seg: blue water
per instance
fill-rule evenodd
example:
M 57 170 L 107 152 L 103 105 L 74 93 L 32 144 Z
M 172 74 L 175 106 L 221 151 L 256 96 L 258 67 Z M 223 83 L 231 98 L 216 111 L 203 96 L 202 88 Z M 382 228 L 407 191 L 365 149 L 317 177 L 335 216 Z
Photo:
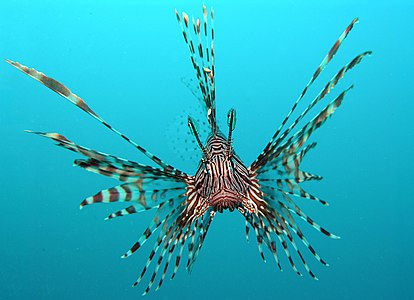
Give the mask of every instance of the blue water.
M 148 295 L 148 299 L 413 299 L 413 233 L 413 137 L 412 112 L 414 108 L 412 91 L 414 59 L 412 15 L 414 7 L 411 1 L 362 1 L 279 1 L 207 1 L 215 10 L 216 80 L 218 115 L 222 122 L 229 107 L 237 108 L 238 121 L 234 135 L 236 151 L 247 165 L 259 154 L 320 62 L 336 39 L 355 16 L 360 20 L 334 59 L 309 92 L 304 104 L 308 103 L 336 71 L 356 55 L 366 50 L 373 50 L 374 54 L 349 73 L 329 98 L 354 83 L 355 87 L 335 114 L 312 138 L 319 145 L 304 160 L 305 169 L 324 176 L 324 181 L 307 184 L 307 190 L 331 202 L 328 208 L 306 200 L 297 200 L 308 214 L 343 238 L 335 241 L 318 233 L 302 221 L 298 221 L 317 250 L 331 264 L 329 268 L 322 266 L 304 249 L 308 262 L 320 280 L 314 282 L 309 276 L 299 277 L 291 270 L 285 257 L 281 256 L 284 271 L 280 272 L 269 254 L 266 265 L 261 261 L 254 238 L 247 244 L 244 235 L 244 221 L 239 214 L 226 213 L 216 216 L 194 269 L 189 276 L 182 267 L 174 281 L 167 281 L 161 289 Z M 79 156 L 54 146 L 50 141 L 24 133 L 25 129 L 61 133 L 78 143 L 144 163 L 150 162 L 122 140 L 64 99 L 5 63 L 0 63 L 0 128 L 1 140 L 0 299 L 139 299 L 147 281 L 137 288 L 131 288 L 149 254 L 151 242 L 129 259 L 119 259 L 145 229 L 152 216 L 152 212 L 106 221 L 102 219 L 120 207 L 115 205 L 96 205 L 79 210 L 80 201 L 100 190 L 118 184 L 113 180 L 72 167 L 72 161 Z M 196 100 L 181 82 L 182 77 L 193 78 L 193 72 L 173 8 L 201 17 L 201 1 L 187 1 L 2 1 L 0 8 L 0 56 L 34 67 L 66 84 L 74 92 L 82 97 L 105 119 L 168 162 L 192 174 L 198 162 L 181 160 L 170 146 L 186 138 L 187 128 L 177 120 L 183 109 L 196 109 Z

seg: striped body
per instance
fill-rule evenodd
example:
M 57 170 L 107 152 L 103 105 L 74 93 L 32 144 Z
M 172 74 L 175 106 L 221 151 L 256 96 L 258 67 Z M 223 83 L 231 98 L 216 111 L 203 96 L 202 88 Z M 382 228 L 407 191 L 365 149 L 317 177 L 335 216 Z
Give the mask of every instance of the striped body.
M 160 278 L 156 289 L 161 287 L 172 263 L 174 267 L 170 275 L 173 279 L 185 254 L 187 258 L 186 269 L 190 271 L 201 249 L 215 214 L 227 209 L 240 212 L 245 220 L 247 240 L 251 228 L 254 232 L 261 257 L 265 261 L 264 248 L 272 255 L 278 267 L 282 269 L 279 259 L 280 252 L 284 253 L 291 267 L 297 274 L 302 275 L 295 262 L 299 260 L 302 266 L 313 279 L 317 278 L 308 265 L 300 248 L 301 243 L 320 264 L 328 265 L 314 249 L 296 222 L 299 217 L 318 231 L 331 238 L 340 238 L 319 225 L 296 204 L 296 199 L 308 199 L 324 205 L 328 203 L 304 190 L 301 186 L 302 182 L 322 180 L 321 176 L 302 170 L 301 163 L 307 153 L 316 147 L 316 142 L 307 143 L 312 134 L 323 125 L 342 103 L 351 86 L 345 89 L 321 110 L 305 121 L 315 106 L 326 98 L 345 75 L 372 52 L 367 51 L 358 55 L 341 68 L 296 118 L 292 119 L 297 108 L 304 98 L 309 88 L 330 62 L 357 21 L 353 20 L 337 40 L 319 65 L 263 150 L 248 167 L 235 153 L 232 143 L 232 135 L 236 125 L 236 113 L 232 108 L 227 115 L 228 135 L 224 135 L 217 124 L 216 109 L 214 30 L 214 12 L 203 6 L 203 19 L 190 19 L 186 13 L 176 14 L 184 40 L 189 50 L 191 62 L 197 79 L 197 86 L 190 89 L 204 107 L 209 127 L 209 137 L 204 144 L 200 138 L 194 121 L 189 116 L 188 125 L 202 153 L 203 157 L 196 172 L 193 176 L 170 165 L 113 127 L 92 110 L 86 102 L 58 81 L 20 63 L 6 60 L 11 65 L 53 90 L 95 119 L 151 160 L 155 166 L 145 165 L 76 144 L 59 133 L 30 132 L 51 139 L 60 146 L 84 157 L 75 160 L 74 165 L 89 171 L 119 180 L 121 184 L 101 191 L 83 200 L 80 208 L 96 203 L 126 202 L 126 207 L 109 215 L 106 220 L 152 210 L 156 211 L 151 222 L 131 248 L 123 254 L 122 258 L 128 257 L 137 251 L 156 233 L 155 241 L 141 274 L 133 285 L 138 285 L 152 266 L 152 274 L 144 294 L 150 291 L 156 279 Z M 306 122 L 298 129 L 300 121 Z
M 191 180 L 193 184 L 189 184 L 187 193 L 189 198 L 188 213 L 193 215 L 197 218 L 204 214 L 209 207 L 212 207 L 214 213 L 217 211 L 221 212 L 225 209 L 232 211 L 236 208 L 242 211 L 247 210 L 252 213 L 258 212 L 253 196 L 260 197 L 260 192 L 258 189 L 257 182 L 251 176 L 249 171 L 240 159 L 235 155 L 234 151 L 229 152 L 229 146 L 227 140 L 220 134 L 209 138 L 205 147 L 210 156 L 202 160 L 195 175 Z M 256 195 L 252 188 L 259 191 Z

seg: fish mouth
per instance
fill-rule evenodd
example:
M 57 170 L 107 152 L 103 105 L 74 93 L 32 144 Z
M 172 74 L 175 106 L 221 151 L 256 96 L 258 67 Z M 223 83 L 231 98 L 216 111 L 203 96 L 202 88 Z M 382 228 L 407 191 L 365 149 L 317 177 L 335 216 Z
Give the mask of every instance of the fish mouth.
M 229 190 L 223 189 L 214 194 L 210 199 L 210 206 L 214 208 L 214 210 L 219 212 L 222 213 L 224 209 L 228 209 L 231 211 L 240 206 L 241 202 L 242 196 L 236 192 L 232 190 Z

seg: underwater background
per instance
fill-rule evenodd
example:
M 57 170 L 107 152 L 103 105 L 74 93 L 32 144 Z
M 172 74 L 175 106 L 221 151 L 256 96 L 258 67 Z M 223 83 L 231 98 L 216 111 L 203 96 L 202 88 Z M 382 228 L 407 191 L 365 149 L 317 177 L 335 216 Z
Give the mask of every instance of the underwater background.
M 370 49 L 374 53 L 351 71 L 329 96 L 330 100 L 351 84 L 355 85 L 333 117 L 310 138 L 319 144 L 304 160 L 304 170 L 324 176 L 323 180 L 305 185 L 310 192 L 330 202 L 329 208 L 303 198 L 296 201 L 305 212 L 341 238 L 337 240 L 327 238 L 299 219 L 299 224 L 321 256 L 331 264 L 329 268 L 322 266 L 305 248 L 303 252 L 320 281 L 313 281 L 305 272 L 302 278 L 292 271 L 284 255 L 280 255 L 284 269 L 281 273 L 267 252 L 268 262 L 262 263 L 253 234 L 246 244 L 242 215 L 226 212 L 216 216 L 192 273 L 188 275 L 182 265 L 175 279 L 166 281 L 160 290 L 146 295 L 149 299 L 413 299 L 414 200 L 413 53 L 413 23 L 414 3 L 410 1 L 204 1 L 215 10 L 215 47 L 218 118 L 224 125 L 228 109 L 234 107 L 239 113 L 233 142 L 236 152 L 249 165 L 262 150 L 331 46 L 354 17 L 361 18 L 333 60 L 309 91 L 299 110 L 304 109 L 335 72 L 359 53 Z M 72 161 L 80 156 L 54 146 L 50 141 L 24 133 L 25 129 L 61 133 L 79 144 L 144 163 L 150 162 L 118 137 L 55 93 L 3 62 L 0 66 L 0 130 L 1 138 L 0 299 L 139 299 L 151 274 L 137 288 L 131 288 L 146 261 L 154 239 L 128 259 L 120 259 L 146 228 L 153 215 L 152 211 L 108 221 L 102 220 L 110 213 L 119 209 L 118 205 L 96 205 L 79 210 L 79 203 L 86 197 L 116 184 L 114 180 L 72 167 Z M 173 8 L 201 18 L 202 1 L 0 1 L 0 57 L 15 60 L 41 71 L 65 84 L 111 124 L 169 163 L 192 174 L 198 165 L 186 124 L 186 114 L 200 115 L 197 101 L 181 81 L 195 77 Z

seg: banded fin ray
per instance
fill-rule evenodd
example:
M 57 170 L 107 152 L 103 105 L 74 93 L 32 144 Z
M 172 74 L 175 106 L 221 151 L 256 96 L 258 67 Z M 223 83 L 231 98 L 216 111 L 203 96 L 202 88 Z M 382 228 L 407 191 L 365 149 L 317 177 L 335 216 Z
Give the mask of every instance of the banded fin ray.
M 148 166 L 142 165 L 143 166 L 129 167 L 122 165 L 122 166 L 104 161 L 100 161 L 93 159 L 78 159 L 74 161 L 74 165 L 85 169 L 89 171 L 116 179 L 120 181 L 128 182 L 143 179 L 147 181 L 152 180 L 161 180 L 173 182 L 183 182 L 183 179 L 181 177 L 171 176 L 167 173 L 159 169 Z
M 267 196 L 269 206 L 285 212 L 285 214 L 289 214 L 287 212 L 296 214 L 298 216 L 313 227 L 314 229 L 331 238 L 336 239 L 340 239 L 340 237 L 332 233 L 321 226 L 303 212 L 298 205 L 295 204 L 293 200 L 288 196 L 290 195 L 283 194 L 283 200 L 280 199 L 272 195 Z
M 296 224 L 295 220 L 291 217 L 291 212 L 284 206 L 277 207 L 280 203 L 278 202 L 266 208 L 261 208 L 260 213 L 261 217 L 248 214 L 244 214 L 248 223 L 254 230 L 257 236 L 259 251 L 262 257 L 264 257 L 263 251 L 260 246 L 262 242 L 267 246 L 268 250 L 272 253 L 277 265 L 281 271 L 282 267 L 278 257 L 276 246 L 276 240 L 278 240 L 292 268 L 298 275 L 302 276 L 301 272 L 297 269 L 294 257 L 289 250 L 289 244 L 293 247 L 303 266 L 308 273 L 313 279 L 318 280 L 317 278 L 310 268 L 296 243 L 291 231 L 292 230 L 311 252 L 316 259 L 326 266 L 328 265 L 316 252 L 307 240 Z M 269 200 L 267 205 L 273 201 Z
M 371 54 L 371 51 L 366 51 L 361 54 L 357 56 L 353 59 L 347 64 L 338 71 L 334 76 L 324 87 L 308 106 L 295 120 L 272 144 L 267 151 L 267 154 L 262 158 L 267 161 L 271 161 L 279 156 L 275 150 L 298 124 L 309 112 L 312 108 L 329 94 L 344 76 L 346 72 L 350 70 L 354 67 L 361 62 L 364 57 Z
M 208 13 L 206 6 L 203 5 L 203 27 L 200 19 L 195 20 L 193 17 L 191 21 L 188 15 L 184 12 L 180 15 L 178 11 L 175 11 L 177 20 L 181 28 L 184 40 L 188 47 L 190 54 L 190 58 L 198 81 L 199 89 L 202 95 L 203 102 L 206 109 L 207 117 L 211 130 L 214 135 L 217 131 L 214 76 L 215 76 L 214 51 L 214 12 L 212 8 Z
M 181 231 L 176 239 L 173 244 L 168 251 L 169 252 L 168 257 L 164 265 L 163 272 L 158 284 L 155 290 L 157 291 L 162 285 L 167 274 L 168 268 L 169 270 L 170 263 L 177 246 L 178 244 L 178 253 L 176 257 L 176 266 L 179 261 L 181 257 L 184 247 L 188 234 L 191 228 L 191 226 L 187 226 L 184 230 L 181 230 Z
M 6 62 L 44 85 L 57 93 L 97 120 L 110 130 L 117 134 L 119 136 L 133 146 L 158 165 L 162 167 L 163 169 L 168 170 L 177 174 L 182 174 L 183 172 L 169 165 L 153 154 L 142 147 L 119 131 L 108 123 L 103 119 L 95 112 L 90 108 L 84 100 L 75 94 L 71 92 L 68 88 L 61 83 L 54 79 L 45 75 L 45 74 L 34 69 L 23 65 L 18 62 L 12 61 L 7 59 Z
M 174 268 L 170 278 L 172 280 L 177 272 L 180 264 L 182 255 L 185 248 L 185 244 L 190 242 L 195 233 L 195 231 L 198 225 L 198 218 L 196 221 L 189 226 L 187 231 L 185 235 L 182 237 L 180 249 L 176 257 Z M 157 288 L 158 289 L 159 289 L 162 283 L 163 279 L 164 278 L 162 278 Z M 165 276 L 164 274 L 163 277 Z
M 326 121 L 335 111 L 341 104 L 346 94 L 353 86 L 351 86 L 339 95 L 302 128 L 275 150 L 277 156 L 285 152 L 288 153 L 296 153 L 306 142 L 314 131 L 324 124 Z M 270 169 L 265 164 L 263 172 L 267 172 L 272 169 L 278 169 L 279 171 L 280 180 L 285 179 L 293 179 L 298 182 L 309 180 L 318 179 L 318 177 L 312 174 L 300 170 L 298 164 L 292 165 L 292 168 L 282 160 L 280 160 L 278 165 L 274 166 Z M 260 183 L 261 176 L 258 177 Z M 289 193 L 288 189 L 286 192 Z
M 263 189 L 266 190 L 271 190 L 272 193 L 276 192 L 274 191 L 280 192 L 284 194 L 292 195 L 301 198 L 309 199 L 315 201 L 316 201 L 324 205 L 329 205 L 326 201 L 319 198 L 307 192 L 298 184 L 293 180 L 285 180 L 281 182 L 286 183 L 286 187 L 281 184 L 280 183 L 280 187 L 276 187 L 267 185 L 262 185 Z
M 42 136 L 53 140 L 59 144 L 56 145 L 90 158 L 89 160 L 75 160 L 74 164 L 76 165 L 103 175 L 115 178 L 122 181 L 126 181 L 129 176 L 136 180 L 138 178 L 148 178 L 148 174 L 161 178 L 182 181 L 188 176 L 184 173 L 180 175 L 139 163 L 102 152 L 91 149 L 74 143 L 61 134 L 55 133 L 49 133 L 37 132 L 26 130 L 26 132 Z M 106 167 L 111 169 L 102 169 Z M 103 172 L 98 172 L 97 170 L 101 170 Z
M 127 252 L 122 255 L 122 258 L 126 258 L 130 256 L 136 252 L 150 237 L 159 227 L 161 225 L 170 221 L 176 221 L 177 217 L 181 212 L 180 203 L 183 199 L 183 195 L 179 195 L 164 202 L 159 205 L 154 217 L 151 223 L 138 240 Z
M 107 189 L 103 190 L 92 196 L 87 198 L 80 203 L 80 209 L 87 205 L 98 203 L 127 202 L 135 202 L 135 205 L 139 205 L 144 210 L 151 208 L 165 201 L 169 198 L 178 193 L 182 195 L 185 191 L 185 185 L 163 189 L 145 190 L 142 181 L 138 180 L 138 181 L 126 183 Z
M 191 244 L 191 250 L 188 256 L 188 259 L 186 267 L 188 272 L 191 272 L 193 266 L 201 250 L 207 234 L 213 219 L 213 218 L 212 214 L 211 216 L 212 208 L 209 208 L 205 214 L 204 217 L 200 223 L 199 221 L 199 227 L 197 228 L 194 243 Z
M 265 166 L 260 168 L 257 172 L 259 174 L 265 173 L 271 171 L 277 171 L 278 179 L 272 179 L 277 181 L 283 179 L 288 180 L 290 175 L 294 174 L 296 178 L 299 172 L 299 167 L 303 159 L 308 152 L 316 146 L 315 142 L 308 145 L 300 151 L 292 152 L 291 148 L 287 147 L 275 158 L 268 162 Z M 322 177 L 313 174 L 312 179 L 320 180 Z M 266 177 L 262 176 L 260 179 L 264 179 Z M 298 182 L 303 182 L 298 179 L 297 183 Z
M 163 206 L 171 207 L 164 212 L 164 215 L 168 210 L 168 215 L 161 216 L 158 211 L 151 224 L 140 238 L 122 257 L 124 258 L 128 257 L 137 251 L 150 237 L 155 232 L 159 230 L 158 236 L 145 265 L 140 275 L 133 285 L 134 286 L 139 285 L 155 259 L 156 261 L 151 276 L 143 295 L 147 294 L 151 289 L 158 275 L 161 274 L 156 290 L 163 284 L 166 275 L 170 266 L 170 261 L 176 252 L 176 256 L 175 265 L 170 279 L 173 279 L 178 269 L 185 246 L 187 243 L 189 252 L 188 256 L 187 269 L 190 273 L 192 265 L 193 265 L 201 249 L 213 217 L 210 215 L 211 209 L 198 220 L 190 221 L 185 213 L 185 206 L 181 202 L 185 195 L 178 195 L 176 200 L 164 202 L 160 204 L 158 209 L 162 212 Z M 164 267 L 160 273 L 162 263 L 165 262 Z
M 314 73 L 309 80 L 302 92 L 294 103 L 291 109 L 282 122 L 262 152 L 258 157 L 251 165 L 251 169 L 255 170 L 264 164 L 262 160 L 266 160 L 267 155 L 272 152 L 271 147 L 273 146 L 281 131 L 286 124 L 290 118 L 292 114 L 296 109 L 298 105 L 301 101 L 310 87 L 320 74 L 326 67 L 335 55 L 353 27 L 358 21 L 358 17 L 352 20 L 352 21 L 336 41 L 322 61 L 319 65 Z
M 334 76 L 324 87 L 308 106 L 297 118 L 280 136 L 274 143 L 272 148 L 276 148 L 279 144 L 303 118 L 308 112 L 326 96 L 331 92 L 338 83 L 345 75 L 348 71 L 352 69 L 361 62 L 364 57 L 372 54 L 372 51 L 365 51 L 357 56 L 348 63 L 337 72 Z
M 295 152 L 304 145 L 314 131 L 321 127 L 326 121 L 335 111 L 342 103 L 345 96 L 353 87 L 352 85 L 345 90 L 339 95 L 331 102 L 319 113 L 296 133 L 275 150 L 275 156 L 279 155 L 282 151 L 286 151 Z

